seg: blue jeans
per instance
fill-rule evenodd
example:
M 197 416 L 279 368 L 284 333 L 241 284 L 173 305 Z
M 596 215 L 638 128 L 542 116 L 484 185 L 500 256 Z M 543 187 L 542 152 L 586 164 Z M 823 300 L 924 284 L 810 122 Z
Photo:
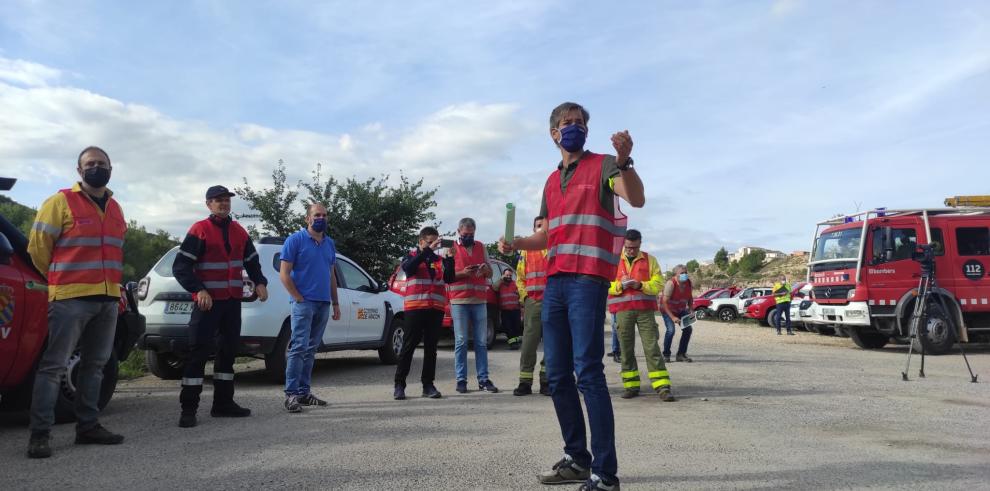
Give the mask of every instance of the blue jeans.
M 565 444 L 564 450 L 579 466 L 591 468 L 593 473 L 609 483 L 617 482 L 617 460 L 615 446 L 614 415 L 604 372 L 604 327 L 608 283 L 584 275 L 559 274 L 549 277 L 544 294 L 542 315 L 544 350 L 548 380 L 556 413 Z M 587 448 L 586 427 L 578 391 L 583 395 L 591 434 L 591 454 Z
M 676 329 L 676 327 L 672 319 L 664 312 L 662 316 L 666 329 L 663 348 L 663 355 L 668 358 L 671 354 L 671 348 Z M 693 327 L 688 327 L 681 330 L 681 337 L 677 352 L 678 355 L 686 355 L 691 336 L 693 331 Z M 684 310 L 676 314 L 681 317 L 691 314 L 689 310 Z
M 307 301 L 299 302 L 291 301 L 291 332 L 286 362 L 285 392 L 287 396 L 296 395 L 302 396 L 310 393 L 311 376 L 315 358 L 315 354 L 322 340 L 329 319 L 331 306 L 330 302 Z
M 620 347 L 618 335 L 617 322 L 617 316 L 613 313 L 611 316 L 612 347 L 611 352 L 614 353 L 620 353 Z
M 778 312 L 776 327 L 779 333 L 786 323 L 786 330 L 790 332 L 792 330 L 790 312 L 791 302 L 783 302 L 776 305 L 777 314 Z
M 455 358 L 455 375 L 457 381 L 467 381 L 467 342 L 469 325 L 472 329 L 472 334 L 474 342 L 475 359 L 478 382 L 489 380 L 487 349 L 487 303 L 479 304 L 451 304 L 451 313 L 455 338 L 454 350 Z

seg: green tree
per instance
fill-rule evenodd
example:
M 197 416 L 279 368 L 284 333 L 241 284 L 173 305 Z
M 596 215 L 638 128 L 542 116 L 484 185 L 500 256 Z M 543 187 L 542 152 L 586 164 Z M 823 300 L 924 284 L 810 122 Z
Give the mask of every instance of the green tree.
M 729 263 L 726 269 L 726 273 L 730 276 L 732 276 L 736 275 L 739 271 L 739 261 L 735 262 Z
M 700 268 L 700 263 L 696 260 L 692 259 L 686 263 L 686 267 L 689 273 L 693 273 L 697 272 Z
M 125 283 L 129 281 L 137 281 L 148 273 L 157 261 L 169 250 L 178 244 L 178 240 L 163 230 L 158 230 L 154 233 L 148 232 L 144 226 L 139 226 L 136 221 L 131 220 L 129 224 L 125 237 L 123 279 Z
M 285 238 L 305 224 L 304 215 L 294 210 L 292 206 L 300 193 L 286 184 L 285 162 L 280 159 L 272 174 L 272 187 L 256 190 L 249 185 L 247 178 L 243 178 L 244 186 L 235 188 L 235 192 L 248 203 L 254 213 L 234 215 L 238 220 L 246 218 L 252 218 L 260 220 L 260 227 L 253 225 L 248 225 L 248 230 L 255 239 L 259 238 L 262 234 Z
M 766 254 L 764 250 L 756 249 L 746 254 L 738 261 L 738 268 L 740 272 L 747 273 L 752 273 L 758 271 L 763 265 Z
M 25 235 L 28 234 L 32 226 L 36 214 L 36 210 L 18 203 L 5 196 L 0 196 L 0 214 Z
M 716 253 L 713 259 L 713 262 L 719 269 L 726 270 L 729 264 L 729 260 L 728 253 L 724 247 L 721 247 Z
M 496 241 L 492 243 L 486 244 L 486 249 L 489 257 L 495 259 L 502 261 L 508 264 L 513 268 L 517 267 L 520 256 L 517 252 L 510 255 L 505 255 L 498 251 L 498 245 Z

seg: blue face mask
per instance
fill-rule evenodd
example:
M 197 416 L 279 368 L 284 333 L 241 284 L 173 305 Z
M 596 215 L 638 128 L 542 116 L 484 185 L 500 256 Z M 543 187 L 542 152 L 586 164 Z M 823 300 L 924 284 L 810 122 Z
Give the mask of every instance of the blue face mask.
M 678 276 L 678 280 L 681 282 L 687 282 L 689 277 L 687 273 L 682 273 Z
M 585 128 L 577 124 L 572 124 L 559 129 L 561 136 L 559 144 L 563 149 L 569 152 L 576 152 L 584 148 L 586 140 L 587 132 Z
M 325 218 L 315 218 L 311 226 L 312 230 L 318 233 L 326 232 L 325 231 L 327 227 L 327 223 Z
M 468 247 L 472 246 L 474 242 L 474 234 L 464 234 L 460 235 L 460 242 L 462 246 Z

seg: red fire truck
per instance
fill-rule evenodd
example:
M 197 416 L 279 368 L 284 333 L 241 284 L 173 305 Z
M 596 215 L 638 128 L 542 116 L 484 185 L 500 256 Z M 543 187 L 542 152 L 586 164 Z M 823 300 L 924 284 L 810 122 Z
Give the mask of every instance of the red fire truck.
M 990 206 L 961 206 L 954 208 L 890 210 L 879 209 L 823 221 L 817 227 L 807 275 L 813 287 L 809 322 L 845 331 L 858 346 L 865 349 L 880 349 L 893 338 L 906 341 L 921 274 L 921 264 L 914 259 L 919 246 L 930 243 L 934 252 L 935 276 L 938 288 L 935 292 L 945 298 L 949 313 L 934 303 L 930 304 L 926 321 L 927 333 L 915 340 L 916 346 L 931 354 L 946 354 L 956 341 L 971 342 L 990 338 L 990 276 L 986 273 L 990 259 Z M 949 318 L 954 319 L 958 332 L 950 332 Z M 948 207 L 960 202 L 959 197 L 945 201 Z M 972 204 L 984 204 L 979 200 L 968 200 Z

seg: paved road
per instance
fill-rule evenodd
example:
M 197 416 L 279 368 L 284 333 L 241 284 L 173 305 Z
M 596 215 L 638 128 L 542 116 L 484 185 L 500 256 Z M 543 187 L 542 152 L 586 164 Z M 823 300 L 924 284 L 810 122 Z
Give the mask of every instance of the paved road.
M 692 345 L 693 364 L 673 363 L 670 367 L 678 403 L 662 403 L 653 395 L 621 401 L 618 365 L 606 361 L 617 417 L 620 469 L 623 489 L 742 489 L 791 488 L 987 489 L 990 474 L 990 350 L 984 349 L 970 358 L 983 383 L 969 384 L 960 356 L 929 358 L 927 379 L 906 383 L 899 380 L 905 351 L 898 346 L 874 353 L 852 348 L 848 340 L 805 333 L 783 338 L 749 324 L 699 323 Z M 493 379 L 504 391 L 499 394 L 453 392 L 452 349 L 441 348 L 438 371 L 443 400 L 390 400 L 393 367 L 381 366 L 373 352 L 347 352 L 324 355 L 317 363 L 314 386 L 332 405 L 293 416 L 282 412 L 279 387 L 265 381 L 258 361 L 238 368 L 238 401 L 254 410 L 254 417 L 242 420 L 202 418 L 199 428 L 178 429 L 177 383 L 146 377 L 121 384 L 102 421 L 128 437 L 124 445 L 112 447 L 74 447 L 71 424 L 54 430 L 54 458 L 33 462 L 23 457 L 28 433 L 15 416 L 0 416 L 0 489 L 76 487 L 111 489 L 163 488 L 176 489 L 313 488 L 350 489 L 541 489 L 533 476 L 559 458 L 561 442 L 549 397 L 512 397 L 519 354 L 500 345 L 491 355 Z

